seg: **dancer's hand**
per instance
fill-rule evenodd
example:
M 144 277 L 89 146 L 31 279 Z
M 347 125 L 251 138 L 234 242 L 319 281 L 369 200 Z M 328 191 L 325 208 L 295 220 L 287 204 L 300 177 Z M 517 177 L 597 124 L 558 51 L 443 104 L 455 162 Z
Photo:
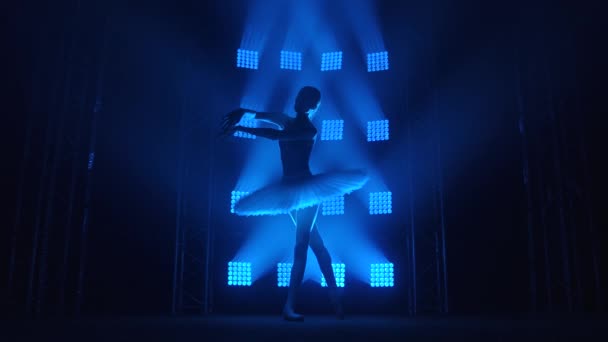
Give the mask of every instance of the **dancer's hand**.
M 244 118 L 251 118 L 255 117 L 255 113 L 252 113 L 253 111 L 241 108 L 239 108 L 225 115 L 223 118 L 221 126 L 223 130 L 226 130 L 233 126 L 237 125 Z

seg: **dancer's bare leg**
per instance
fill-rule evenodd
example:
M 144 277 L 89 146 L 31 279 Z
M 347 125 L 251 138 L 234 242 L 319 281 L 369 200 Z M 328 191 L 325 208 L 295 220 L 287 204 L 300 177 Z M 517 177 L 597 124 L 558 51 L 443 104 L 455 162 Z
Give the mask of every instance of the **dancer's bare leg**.
M 327 249 L 324 244 L 316 223 L 310 234 L 309 244 L 317 259 L 321 270 L 328 285 L 330 297 L 333 306 L 338 318 L 343 320 L 344 316 L 342 307 L 340 295 L 339 296 L 335 275 L 333 270 L 331 257 Z
M 318 206 L 298 210 L 295 215 L 296 229 L 296 241 L 294 251 L 294 260 L 291 271 L 290 284 L 288 292 L 287 300 L 284 307 L 283 314 L 285 319 L 290 320 L 303 320 L 302 316 L 295 313 L 294 309 L 296 293 L 302 281 L 305 269 L 311 229 L 314 225 L 318 214 Z

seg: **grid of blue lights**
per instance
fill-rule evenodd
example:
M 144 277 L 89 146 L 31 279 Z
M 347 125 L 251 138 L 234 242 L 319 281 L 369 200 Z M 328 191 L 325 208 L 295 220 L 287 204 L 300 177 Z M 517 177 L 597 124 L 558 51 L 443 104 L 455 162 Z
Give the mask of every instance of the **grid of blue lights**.
M 372 215 L 381 215 L 392 214 L 392 192 L 374 192 L 370 193 L 369 200 L 369 213 Z
M 228 262 L 228 286 L 251 286 L 252 281 L 251 272 L 251 263 L 247 262 Z
M 332 266 L 336 280 L 337 286 L 340 287 L 344 287 L 345 283 L 345 264 L 341 263 L 333 263 Z M 327 287 L 327 284 L 325 279 L 323 275 L 321 278 L 321 286 L 323 287 Z
M 343 195 L 341 196 L 336 196 L 327 200 L 322 203 L 322 215 L 328 216 L 333 215 L 344 215 L 344 197 Z
M 341 51 L 337 52 L 332 52 L 324 53 L 322 54 L 321 71 L 341 70 L 342 66 L 342 57 L 343 53 Z
M 389 140 L 389 120 L 377 120 L 375 121 L 371 121 L 367 123 L 367 142 L 373 141 L 371 142 L 378 141 L 384 141 Z
M 367 56 L 367 64 L 368 72 L 374 72 L 381 71 L 389 69 L 388 52 L 386 51 L 381 52 L 369 53 Z
M 240 131 L 235 131 L 233 135 L 236 137 L 250 139 L 256 139 L 256 136 L 249 133 L 244 132 Z M 240 126 L 253 128 L 257 125 L 254 119 L 249 119 L 247 120 L 241 120 L 239 123 Z
M 322 125 L 321 140 L 342 140 L 343 138 L 344 120 L 323 120 Z
M 277 283 L 278 287 L 288 287 L 290 283 L 290 279 L 291 273 L 292 263 L 278 263 L 277 266 Z
M 230 210 L 234 215 L 235 211 L 235 205 L 240 199 L 241 198 L 249 194 L 249 192 L 239 191 L 232 191 L 231 196 L 231 208 Z
M 394 267 L 392 263 L 381 263 L 379 264 L 371 264 L 371 287 L 394 287 Z
M 257 51 L 238 49 L 237 52 L 237 68 L 244 68 L 257 70 L 259 63 L 259 55 Z
M 302 70 L 302 54 L 298 52 L 286 51 L 281 51 L 281 60 L 280 65 L 281 69 L 298 70 Z

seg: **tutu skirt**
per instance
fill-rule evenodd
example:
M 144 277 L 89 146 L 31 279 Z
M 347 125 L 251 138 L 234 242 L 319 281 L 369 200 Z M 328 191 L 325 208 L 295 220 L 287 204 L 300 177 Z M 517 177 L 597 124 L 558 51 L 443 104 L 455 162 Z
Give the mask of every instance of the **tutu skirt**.
M 253 216 L 286 214 L 292 211 L 317 205 L 333 197 L 348 194 L 363 187 L 369 178 L 363 170 L 348 170 L 346 171 L 334 171 L 313 175 L 308 175 L 297 177 L 284 178 L 281 182 L 264 187 L 240 199 L 235 205 L 235 214 L 242 216 Z

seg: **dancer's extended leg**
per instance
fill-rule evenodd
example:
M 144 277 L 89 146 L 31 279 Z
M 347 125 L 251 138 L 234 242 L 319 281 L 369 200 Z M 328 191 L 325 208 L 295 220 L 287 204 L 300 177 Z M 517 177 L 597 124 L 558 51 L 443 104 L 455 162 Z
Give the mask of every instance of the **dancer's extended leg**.
M 310 234 L 309 244 L 317 259 L 321 270 L 328 285 L 330 297 L 333 306 L 337 316 L 339 319 L 343 319 L 344 315 L 340 295 L 338 291 L 337 284 L 331 261 L 331 257 L 327 249 L 324 244 L 318 229 L 318 225 L 315 225 Z
M 290 284 L 288 292 L 287 300 L 284 307 L 283 314 L 285 319 L 290 320 L 303 320 L 302 316 L 295 313 L 294 309 L 296 293 L 302 281 L 306 264 L 308 245 L 309 247 L 310 234 L 311 228 L 315 223 L 318 212 L 318 206 L 304 209 L 302 209 L 296 212 L 295 216 L 296 228 L 296 241 L 294 251 L 294 260 L 291 271 Z

